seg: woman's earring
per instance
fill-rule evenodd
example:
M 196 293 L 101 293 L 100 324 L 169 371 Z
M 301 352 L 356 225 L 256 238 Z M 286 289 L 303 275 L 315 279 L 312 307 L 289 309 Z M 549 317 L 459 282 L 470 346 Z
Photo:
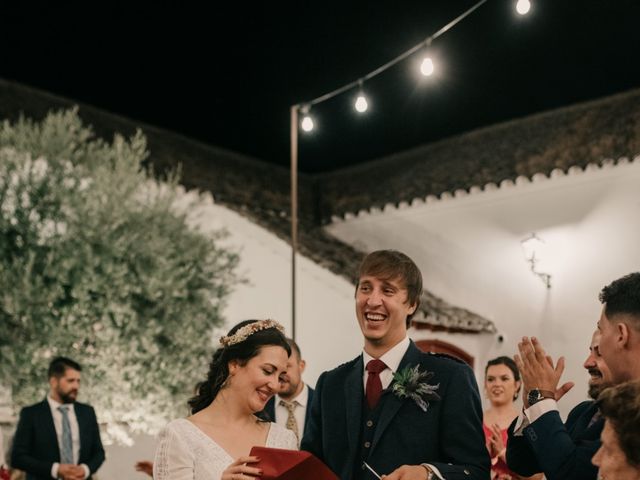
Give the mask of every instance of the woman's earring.
M 230 373 L 225 379 L 221 385 L 220 389 L 222 389 L 227 388 L 230 384 L 231 379 L 232 375 Z

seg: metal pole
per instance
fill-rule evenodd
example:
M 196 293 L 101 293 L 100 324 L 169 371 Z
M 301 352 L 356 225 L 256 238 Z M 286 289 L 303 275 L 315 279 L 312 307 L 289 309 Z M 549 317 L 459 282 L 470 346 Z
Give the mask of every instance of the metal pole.
M 298 149 L 298 105 L 291 106 L 290 123 L 290 131 L 291 145 L 290 158 L 291 164 L 290 168 L 291 182 L 291 242 L 292 249 L 291 258 L 292 318 L 291 338 L 295 341 L 296 337 L 296 253 L 298 248 L 297 227 L 298 220 L 297 189 L 297 171 Z

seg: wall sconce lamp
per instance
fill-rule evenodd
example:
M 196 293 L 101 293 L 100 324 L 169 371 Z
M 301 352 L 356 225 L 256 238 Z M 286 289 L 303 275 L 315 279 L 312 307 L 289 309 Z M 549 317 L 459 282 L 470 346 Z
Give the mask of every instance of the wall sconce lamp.
M 532 234 L 520 241 L 526 261 L 530 264 L 531 271 L 541 279 L 548 289 L 551 287 L 551 275 L 537 270 L 537 264 L 540 259 L 540 251 L 544 244 L 544 241 L 534 233 L 530 233 Z

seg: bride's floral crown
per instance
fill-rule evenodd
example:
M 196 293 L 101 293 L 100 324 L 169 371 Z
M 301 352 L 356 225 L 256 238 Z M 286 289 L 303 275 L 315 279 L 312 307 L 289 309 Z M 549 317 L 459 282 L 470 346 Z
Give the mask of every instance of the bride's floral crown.
M 267 319 L 265 320 L 259 320 L 246 325 L 237 330 L 233 335 L 224 336 L 220 338 L 220 344 L 226 347 L 237 344 L 245 340 L 250 336 L 259 331 L 271 328 L 275 328 L 284 334 L 284 327 L 279 323 L 274 320 Z

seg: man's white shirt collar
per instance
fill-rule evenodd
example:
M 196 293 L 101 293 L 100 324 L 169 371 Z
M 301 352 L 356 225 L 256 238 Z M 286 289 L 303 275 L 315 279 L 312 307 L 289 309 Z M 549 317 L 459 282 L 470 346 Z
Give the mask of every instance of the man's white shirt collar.
M 380 373 L 380 379 L 382 384 L 382 388 L 385 389 L 389 386 L 393 379 L 393 374 L 397 371 L 400 364 L 410 345 L 410 340 L 408 336 L 405 336 L 404 339 L 397 344 L 379 358 L 380 360 L 384 362 L 387 368 Z M 365 368 L 363 372 L 363 384 L 366 390 L 366 385 L 368 374 L 366 370 L 366 364 L 375 358 L 373 357 L 363 350 L 363 360 Z
M 410 344 L 410 340 L 408 336 L 405 336 L 403 340 L 402 340 L 379 358 L 392 372 L 396 372 L 403 357 L 408 349 Z M 363 350 L 363 357 L 364 365 L 366 366 L 368 362 L 374 359 L 373 357 Z
M 59 402 L 54 399 L 49 395 L 46 396 L 47 400 L 52 411 L 59 411 L 57 407 L 64 406 L 68 406 L 70 411 L 72 410 L 75 411 L 74 409 L 74 405 L 73 403 L 63 404 Z

